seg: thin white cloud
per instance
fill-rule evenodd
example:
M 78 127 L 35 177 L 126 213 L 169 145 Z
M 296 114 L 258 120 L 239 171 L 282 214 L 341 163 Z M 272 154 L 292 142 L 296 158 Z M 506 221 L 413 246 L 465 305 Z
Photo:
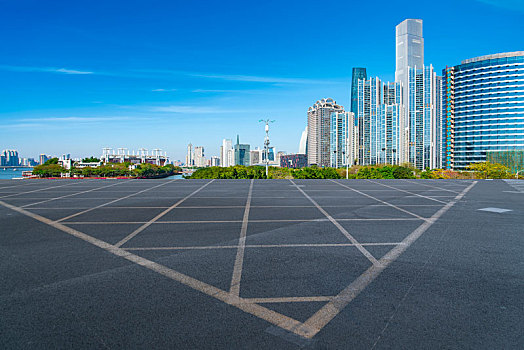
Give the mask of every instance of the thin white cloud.
M 248 92 L 251 90 L 236 90 L 218 89 L 196 89 L 191 91 L 194 93 L 235 93 Z
M 232 81 L 253 82 L 280 84 L 332 84 L 339 83 L 335 81 L 321 80 L 299 78 L 277 77 L 262 76 L 244 75 L 215 74 L 193 73 L 189 73 L 190 76 L 211 79 L 216 79 Z
M 77 74 L 81 75 L 88 74 L 93 74 L 93 72 L 87 71 L 72 70 L 70 69 L 60 68 L 58 69 L 51 69 L 51 71 L 59 73 L 70 74 Z
M 151 91 L 156 92 L 170 92 L 177 91 L 177 89 L 166 89 L 161 88 L 157 89 L 154 89 Z
M 4 65 L 0 65 L 0 70 L 18 72 L 43 72 L 63 74 L 74 75 L 84 75 L 95 74 L 94 72 L 69 69 L 64 68 L 44 67 L 17 66 Z
M 244 110 L 239 110 L 225 109 L 220 107 L 204 106 L 199 106 L 177 105 L 173 105 L 169 106 L 163 106 L 151 107 L 150 111 L 157 112 L 171 113 L 192 114 L 206 114 L 229 113 L 244 113 L 248 111 Z
M 41 122 L 52 123 L 50 122 L 65 123 L 67 122 L 72 123 L 95 123 L 113 121 L 139 120 L 151 120 L 152 118 L 125 116 L 107 116 L 85 117 L 71 116 L 69 117 L 52 117 L 30 118 L 26 118 L 18 120 L 24 122 Z

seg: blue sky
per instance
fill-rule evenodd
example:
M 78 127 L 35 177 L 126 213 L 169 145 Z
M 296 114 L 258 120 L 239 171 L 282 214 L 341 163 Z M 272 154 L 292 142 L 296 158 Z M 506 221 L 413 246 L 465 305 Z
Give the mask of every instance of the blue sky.
M 307 124 L 306 109 L 320 98 L 331 97 L 348 108 L 351 68 L 355 66 L 366 67 L 370 75 L 393 81 L 395 65 L 395 26 L 407 17 L 424 19 L 425 64 L 433 64 L 438 73 L 447 65 L 454 65 L 465 59 L 480 55 L 524 49 L 524 4 L 523 0 L 385 1 L 208 1 L 126 0 L 82 1 L 0 0 L 0 149 L 17 148 L 24 157 L 36 157 L 39 153 L 55 154 L 70 153 L 75 157 L 100 154 L 103 147 L 137 149 L 141 148 L 166 150 L 172 159 L 184 159 L 186 143 L 205 146 L 206 156 L 217 155 L 222 138 L 240 138 L 241 142 L 261 147 L 264 135 L 259 119 L 268 118 L 276 120 L 271 129 L 272 144 L 279 150 L 296 153 L 302 131 Z

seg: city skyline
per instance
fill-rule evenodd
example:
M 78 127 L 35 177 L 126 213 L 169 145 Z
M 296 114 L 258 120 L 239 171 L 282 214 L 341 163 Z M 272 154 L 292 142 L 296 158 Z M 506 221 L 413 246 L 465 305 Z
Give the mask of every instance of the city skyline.
M 162 7 L 137 5 L 122 13 L 123 2 L 113 1 L 103 7 L 93 3 L 79 14 L 59 1 L 44 5 L 32 0 L 0 4 L 2 16 L 4 53 L 0 59 L 0 79 L 4 97 L 0 102 L 0 149 L 16 149 L 25 157 L 38 157 L 40 153 L 55 154 L 71 153 L 73 157 L 96 155 L 102 147 L 161 148 L 174 160 L 184 160 L 188 142 L 205 147 L 207 156 L 218 155 L 222 139 L 241 134 L 247 144 L 262 147 L 264 132 L 257 121 L 267 116 L 277 121 L 272 128 L 272 145 L 289 153 L 297 153 L 302 132 L 307 122 L 306 109 L 320 99 L 331 97 L 348 111 L 350 107 L 351 71 L 353 67 L 365 67 L 369 77 L 377 76 L 386 81 L 394 81 L 394 27 L 407 17 L 424 19 L 425 61 L 432 64 L 436 72 L 472 57 L 516 50 L 522 26 L 520 22 L 524 6 L 511 2 L 470 1 L 452 2 L 454 11 L 434 11 L 435 7 L 446 7 L 446 2 L 434 6 L 419 4 L 416 11 L 411 10 L 408 2 L 387 11 L 378 11 L 369 5 L 332 2 L 320 9 L 311 3 L 298 7 L 290 2 L 279 4 L 268 3 L 255 11 L 248 5 L 228 1 L 222 10 L 209 3 L 206 8 L 197 8 L 185 3 L 175 5 L 159 2 Z M 310 51 L 309 47 L 322 38 L 329 38 L 340 46 L 334 54 Z M 316 12 L 320 15 L 331 15 L 330 26 L 309 28 L 303 19 Z M 373 14 L 373 29 L 358 31 L 349 26 L 371 21 L 350 15 L 356 11 Z M 194 22 L 204 21 L 217 32 L 204 31 L 177 14 L 186 10 Z M 232 21 L 215 22 L 214 15 L 217 10 Z M 134 24 L 138 12 L 145 18 L 140 25 Z M 442 20 L 457 26 L 441 26 Z M 245 29 L 244 34 L 237 31 L 239 25 Z M 287 16 L 291 8 L 295 16 Z

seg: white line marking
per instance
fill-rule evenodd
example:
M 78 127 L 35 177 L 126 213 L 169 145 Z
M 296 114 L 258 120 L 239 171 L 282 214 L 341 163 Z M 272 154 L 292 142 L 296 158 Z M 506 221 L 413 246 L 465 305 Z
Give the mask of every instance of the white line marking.
M 186 200 L 203 189 L 215 180 L 211 180 L 203 185 L 193 192 L 177 202 L 159 214 L 155 216 L 155 217 L 138 228 L 130 234 L 114 245 L 117 247 L 120 247 L 128 241 L 134 237 L 148 227 L 153 223 L 159 219 L 178 206 Z
M 511 209 L 507 209 L 491 207 L 486 207 L 488 208 L 477 209 L 480 211 L 493 212 L 498 213 L 502 213 L 512 211 Z
M 131 197 L 136 195 L 150 190 L 173 182 L 178 180 L 180 179 L 175 179 L 170 181 L 164 182 L 160 184 L 140 191 L 123 197 L 118 198 L 109 202 L 93 207 L 71 215 L 65 217 L 58 220 L 55 221 L 57 222 L 61 222 L 69 219 L 83 214 L 106 206 L 111 204 Z
M 78 185 L 78 182 L 72 182 L 74 183 L 70 183 L 62 185 L 57 186 L 47 187 L 39 189 L 28 191 L 15 193 L 13 194 L 1 196 L 0 199 L 2 199 L 19 195 L 30 193 L 38 192 L 48 190 L 50 189 L 62 187 L 74 185 Z M 28 199 L 26 198 L 14 198 L 17 199 Z
M 137 247 L 121 248 L 127 250 L 134 251 L 169 250 L 201 250 L 224 249 L 238 249 L 238 245 L 226 245 L 222 246 L 193 246 L 161 247 Z M 314 247 L 355 247 L 355 244 L 349 243 L 335 243 L 331 244 L 328 243 L 324 244 L 278 244 L 256 245 L 245 245 L 244 247 L 245 249 L 252 248 L 291 248 Z M 395 243 L 361 243 L 362 246 L 395 246 L 401 244 L 399 241 Z
M 426 184 L 424 183 L 413 181 L 407 180 L 407 179 L 404 181 L 411 183 L 419 185 L 436 189 L 443 191 L 446 191 L 451 192 L 457 194 L 460 192 L 435 186 Z
M 151 224 L 204 224 L 237 223 L 242 223 L 242 220 L 211 220 L 207 221 L 199 220 L 175 221 L 159 221 L 154 222 Z M 249 220 L 250 223 L 281 223 L 294 222 L 298 223 L 317 222 L 325 222 L 330 221 L 326 218 L 321 218 L 317 219 L 284 219 L 280 220 L 276 219 L 262 220 Z M 66 221 L 67 224 L 85 225 L 88 224 L 124 224 L 128 223 L 137 224 L 144 224 L 149 221 L 72 221 Z M 418 221 L 418 218 L 343 218 L 335 220 L 339 221 Z M 35 208 L 28 208 L 28 210 L 32 210 Z M 423 218 L 422 220 L 427 220 L 427 218 Z
M 27 208 L 27 207 L 52 201 L 69 197 L 75 196 L 77 195 L 86 193 L 105 188 L 123 184 L 132 181 L 134 181 L 134 179 L 130 180 L 126 180 L 121 182 L 117 182 L 106 186 L 98 187 L 83 191 L 57 197 L 45 200 L 42 201 L 21 206 L 21 208 Z
M 227 292 L 174 270 L 149 260 L 133 254 L 127 251 L 68 227 L 62 224 L 32 213 L 24 209 L 0 201 L 1 205 L 44 223 L 64 232 L 105 250 L 112 254 L 123 258 L 127 260 L 150 270 L 158 273 L 168 278 L 237 308 L 247 313 L 251 314 L 285 330 L 292 332 L 300 326 L 301 322 L 254 303 L 244 303 L 241 298 L 236 298 L 232 296 Z
M 330 301 L 335 297 L 331 296 L 313 296 L 309 297 L 297 297 L 263 298 L 241 298 L 242 302 L 249 303 L 278 303 L 301 302 L 323 302 Z
M 474 181 L 450 202 L 443 207 L 428 220 L 424 222 L 403 240 L 401 245 L 397 245 L 379 260 L 380 264 L 372 266 L 335 297 L 335 298 L 319 310 L 304 323 L 304 330 L 300 326 L 294 333 L 310 339 L 324 327 L 342 310 L 353 300 L 374 280 L 378 277 L 383 270 L 393 262 L 430 227 L 468 192 L 478 181 Z
M 329 180 L 341 186 L 358 193 L 362 195 L 377 201 L 381 203 L 394 208 L 417 218 L 421 220 L 427 220 L 427 219 L 400 207 L 396 205 L 392 204 L 380 199 L 360 191 L 348 186 L 336 181 L 332 180 Z
M 299 187 L 296 187 L 300 192 L 316 206 L 318 210 L 324 214 L 328 220 L 332 222 L 339 230 L 339 231 L 351 241 L 364 256 L 374 264 L 379 264 L 375 257 L 360 244 L 354 237 L 327 212 L 312 198 L 306 193 L 305 193 L 303 189 Z M 292 184 L 296 186 L 295 182 L 293 180 L 289 180 Z
M 422 195 L 409 191 L 397 188 L 387 185 L 375 181 L 369 180 L 365 180 L 373 183 L 378 184 L 378 185 L 390 188 L 398 191 L 403 192 L 414 195 L 415 196 L 427 199 L 438 202 L 443 204 L 447 204 L 447 202 L 443 201 L 437 199 Z
M 235 297 L 239 297 L 240 291 L 240 284 L 242 273 L 243 263 L 246 241 L 247 231 L 249 219 L 249 215 L 252 196 L 254 181 L 252 178 L 250 185 L 245 207 L 241 231 L 238 243 L 238 247 L 231 281 L 230 288 L 230 292 L 231 296 Z

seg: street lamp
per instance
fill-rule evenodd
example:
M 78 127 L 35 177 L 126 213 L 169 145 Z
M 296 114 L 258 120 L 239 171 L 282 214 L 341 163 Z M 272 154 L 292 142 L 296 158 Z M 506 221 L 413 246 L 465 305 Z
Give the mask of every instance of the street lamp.
M 275 121 L 273 120 L 268 119 L 264 120 L 262 119 L 258 121 L 260 122 L 264 122 L 265 124 L 265 131 L 266 135 L 264 141 L 264 152 L 266 156 L 265 163 L 266 163 L 266 167 L 265 171 L 266 175 L 266 178 L 268 178 L 268 174 L 269 154 L 269 146 L 270 142 L 269 137 L 269 123 L 273 123 Z

